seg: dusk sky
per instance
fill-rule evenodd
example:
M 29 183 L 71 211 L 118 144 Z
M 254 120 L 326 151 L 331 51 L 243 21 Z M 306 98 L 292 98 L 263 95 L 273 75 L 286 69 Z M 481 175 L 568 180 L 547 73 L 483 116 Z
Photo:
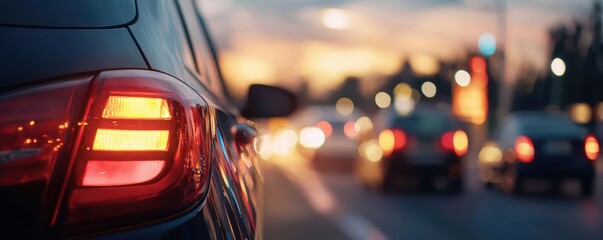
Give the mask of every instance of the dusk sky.
M 293 88 L 299 85 L 301 79 L 307 80 L 313 93 L 321 95 L 336 87 L 347 76 L 355 75 L 362 78 L 365 89 L 370 90 L 385 80 L 385 76 L 400 70 L 402 60 L 410 62 L 416 73 L 429 75 L 437 70 L 436 59 L 449 60 L 460 59 L 469 51 L 477 51 L 477 41 L 480 35 L 487 32 L 493 34 L 497 39 L 499 48 L 504 44 L 507 50 L 507 81 L 513 82 L 519 73 L 519 66 L 525 65 L 532 66 L 542 72 L 548 70 L 550 49 L 548 31 L 552 26 L 571 23 L 575 19 L 582 21 L 588 18 L 592 0 L 511 0 L 507 1 L 507 44 L 500 40 L 499 16 L 495 0 L 480 0 L 448 1 L 444 0 L 370 1 L 331 0 L 327 1 L 303 0 L 283 0 L 243 1 L 205 0 L 202 7 L 222 55 L 221 62 L 225 76 L 234 91 L 240 93 L 251 83 L 281 84 Z

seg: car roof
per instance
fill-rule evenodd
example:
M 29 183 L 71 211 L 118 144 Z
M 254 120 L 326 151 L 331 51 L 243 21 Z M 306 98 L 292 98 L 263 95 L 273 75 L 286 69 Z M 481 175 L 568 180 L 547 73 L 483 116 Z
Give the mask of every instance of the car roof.
M 100 1 L 92 0 L 60 1 L 18 0 L 20 1 L 0 1 L 0 26 L 33 27 L 56 28 L 103 28 L 120 27 L 134 21 L 137 15 L 136 4 L 134 0 L 104 0 Z
M 532 135 L 567 135 L 582 136 L 586 134 L 586 129 L 583 127 L 575 123 L 565 114 L 548 112 L 519 112 L 517 113 L 513 113 L 510 117 L 510 121 L 517 127 L 519 132 L 524 133 L 528 133 Z

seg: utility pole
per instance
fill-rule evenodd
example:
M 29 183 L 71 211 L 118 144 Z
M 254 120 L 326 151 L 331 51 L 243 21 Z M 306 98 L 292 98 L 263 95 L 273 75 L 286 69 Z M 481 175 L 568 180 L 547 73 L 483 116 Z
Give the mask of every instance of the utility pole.
M 501 41 L 501 50 L 499 56 L 500 71 L 498 80 L 499 84 L 498 96 L 497 117 L 498 122 L 502 121 L 502 120 L 509 110 L 511 103 L 511 86 L 507 83 L 506 79 L 506 53 L 508 44 L 507 33 L 507 5 L 506 0 L 495 0 L 496 9 L 498 16 L 497 21 L 500 43 Z

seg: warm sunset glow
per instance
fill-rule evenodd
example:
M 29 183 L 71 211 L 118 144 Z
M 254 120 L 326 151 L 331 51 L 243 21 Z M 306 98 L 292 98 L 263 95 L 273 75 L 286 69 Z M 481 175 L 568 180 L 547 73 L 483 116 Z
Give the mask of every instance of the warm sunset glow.
M 345 29 L 349 27 L 349 17 L 346 11 L 342 10 L 343 9 L 327 8 L 329 9 L 324 9 L 322 12 L 322 22 L 325 27 L 332 29 L 340 30 Z

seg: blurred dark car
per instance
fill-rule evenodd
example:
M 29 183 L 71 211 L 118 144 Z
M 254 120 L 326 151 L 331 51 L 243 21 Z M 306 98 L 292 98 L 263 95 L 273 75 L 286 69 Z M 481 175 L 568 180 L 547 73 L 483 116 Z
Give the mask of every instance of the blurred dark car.
M 589 135 L 584 128 L 574 123 L 568 118 L 562 115 L 542 112 L 525 112 L 512 114 L 504 121 L 500 125 L 496 131 L 494 140 L 483 147 L 479 154 L 480 174 L 482 180 L 486 186 L 498 185 L 505 191 L 509 193 L 521 193 L 524 189 L 524 183 L 531 180 L 545 180 L 552 182 L 552 190 L 557 190 L 564 179 L 576 179 L 581 183 L 583 196 L 592 196 L 595 173 L 594 166 L 599 154 L 599 143 L 593 135 Z
M 0 112 L 0 239 L 106 238 L 139 239 L 261 239 L 262 184 L 254 148 L 255 127 L 243 117 L 270 117 L 283 116 L 293 111 L 295 100 L 288 92 L 268 86 L 256 85 L 250 88 L 247 106 L 240 115 L 228 99 L 217 65 L 216 57 L 196 3 L 191 0 L 173 1 L 144 1 L 122 0 L 49 2 L 24 0 L 20 1 L 1 1 L 0 9 Z
M 418 106 L 413 112 L 403 117 L 390 109 L 383 112 L 375 119 L 375 137 L 361 136 L 360 152 L 363 157 L 357 164 L 356 173 L 362 182 L 369 186 L 386 190 L 392 190 L 399 186 L 427 188 L 432 187 L 446 187 L 453 192 L 462 192 L 462 167 L 463 157 L 468 149 L 468 136 L 461 128 L 460 122 L 451 115 L 449 111 L 429 106 Z
M 320 105 L 306 108 L 304 111 L 293 117 L 299 129 L 299 146 L 302 153 L 306 152 L 311 158 L 312 164 L 319 169 L 340 170 L 348 170 L 352 169 L 354 162 L 358 157 L 358 143 L 357 138 L 359 131 L 356 122 L 360 118 L 361 114 L 356 110 L 347 115 L 343 115 L 337 112 L 336 107 L 332 105 Z

